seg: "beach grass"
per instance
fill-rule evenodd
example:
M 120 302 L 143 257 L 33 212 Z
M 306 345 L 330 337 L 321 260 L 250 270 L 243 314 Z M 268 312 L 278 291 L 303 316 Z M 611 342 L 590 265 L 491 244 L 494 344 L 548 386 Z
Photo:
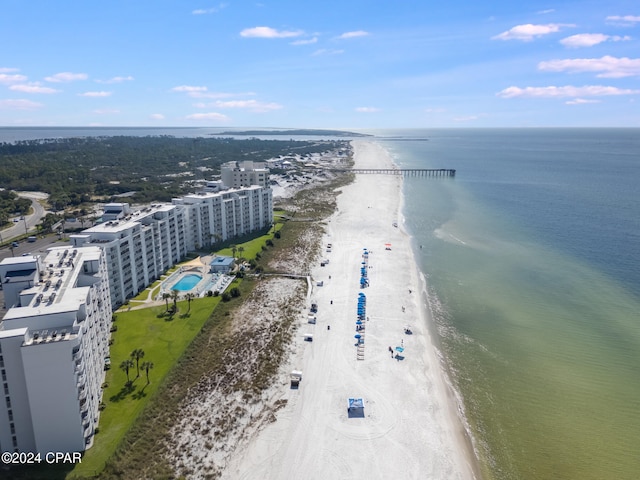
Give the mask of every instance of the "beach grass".
M 112 334 L 114 342 L 111 346 L 111 356 L 112 368 L 107 372 L 103 400 L 105 407 L 100 416 L 99 432 L 95 437 L 95 444 L 85 454 L 82 461 L 72 472 L 71 478 L 91 476 L 103 469 L 108 459 L 114 452 L 140 413 L 154 396 L 168 373 L 185 351 L 187 347 L 200 331 L 220 300 L 219 296 L 191 300 L 190 308 L 187 301 L 178 302 L 178 312 L 171 317 L 165 315 L 165 305 L 137 310 L 117 312 L 115 324 L 118 330 Z M 149 384 L 143 369 L 137 377 L 136 367 L 131 368 L 129 372 L 131 383 L 127 384 L 126 373 L 118 367 L 123 361 L 131 358 L 131 352 L 136 349 L 144 350 L 144 356 L 139 362 L 153 362 L 153 367 L 149 372 Z
M 157 388 L 152 392 L 147 386 L 145 399 L 151 400 L 142 408 L 138 408 L 134 415 L 122 412 L 128 416 L 127 425 L 109 443 L 109 450 L 91 465 L 73 472 L 72 478 L 98 474 L 102 478 L 172 478 L 172 467 L 163 460 L 166 447 L 163 441 L 179 416 L 181 402 L 204 375 L 228 367 L 223 361 L 223 352 L 234 347 L 232 338 L 227 334 L 233 317 L 230 313 L 241 304 L 241 299 L 250 295 L 254 282 L 235 280 L 231 287 L 238 287 L 241 293 L 240 298 L 225 302 L 219 301 L 219 297 L 209 297 L 192 301 L 190 317 L 182 319 L 179 312 L 170 324 L 184 322 L 184 341 L 189 337 L 193 339 L 190 344 L 178 344 L 171 335 L 160 336 L 158 331 L 152 332 L 159 340 L 155 342 L 158 349 L 157 354 L 167 356 L 168 372 L 161 384 L 154 367 L 149 376 Z M 120 381 L 120 390 L 116 387 L 111 391 L 119 394 L 127 377 L 119 370 L 116 382 Z M 122 356 L 126 358 L 131 347 L 144 348 L 131 341 L 122 351 Z M 178 302 L 181 311 L 185 311 L 186 302 Z M 135 328 L 138 338 L 144 333 Z M 146 378 L 141 374 L 142 384 L 146 383 Z M 87 458 L 98 444 L 87 452 Z M 145 354 L 145 360 L 152 356 Z M 158 311 L 158 307 L 149 309 Z

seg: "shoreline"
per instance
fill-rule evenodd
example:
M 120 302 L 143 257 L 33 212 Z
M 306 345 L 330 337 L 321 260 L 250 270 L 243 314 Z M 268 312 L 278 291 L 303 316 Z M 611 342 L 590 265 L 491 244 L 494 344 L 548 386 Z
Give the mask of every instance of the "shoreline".
M 440 368 L 446 394 L 448 410 L 454 424 L 458 423 L 460 428 L 457 432 L 456 437 L 461 453 L 470 467 L 474 479 L 479 480 L 483 479 L 481 463 L 479 459 L 471 426 L 467 420 L 463 396 L 456 388 L 451 378 L 450 367 L 441 349 L 441 344 L 434 317 L 427 276 L 419 267 L 419 245 L 414 237 L 405 225 L 404 209 L 405 205 L 404 186 L 402 183 L 400 194 L 400 202 L 398 213 L 400 220 L 398 224 L 403 233 L 407 235 L 412 257 L 412 264 L 417 276 L 420 305 L 418 309 L 421 320 L 427 331 L 429 346 L 435 356 Z M 393 165 L 397 166 L 392 160 Z
M 293 355 L 276 386 L 287 403 L 277 414 L 274 422 L 249 436 L 246 447 L 235 448 L 221 478 L 259 479 L 318 478 L 388 478 L 399 473 L 408 478 L 443 478 L 466 479 L 479 478 L 477 463 L 462 420 L 456 396 L 448 381 L 429 327 L 431 319 L 410 236 L 403 226 L 393 227 L 402 221 L 403 194 L 401 177 L 378 175 L 359 175 L 353 183 L 341 189 L 335 213 L 330 217 L 323 240 L 323 249 L 312 271 L 314 282 L 309 300 L 318 303 L 317 324 L 306 324 L 307 305 L 302 305 L 299 332 L 291 347 Z M 392 158 L 378 143 L 365 140 L 353 140 L 355 167 L 392 165 Z M 363 292 L 367 299 L 363 357 L 357 356 L 354 341 L 357 298 Z M 368 264 L 369 288 L 360 289 L 359 284 L 363 248 L 369 248 Z M 354 418 L 347 410 L 347 400 L 354 397 L 363 398 L 365 407 L 362 418 Z M 289 388 L 288 372 L 301 369 L 304 376 L 298 390 Z M 401 355 L 390 357 L 388 347 L 404 347 Z M 313 342 L 304 341 L 302 336 L 313 333 Z M 326 266 L 319 266 L 322 259 L 331 260 Z M 333 244 L 330 253 L 325 250 L 327 243 Z M 407 324 L 413 333 L 405 334 Z

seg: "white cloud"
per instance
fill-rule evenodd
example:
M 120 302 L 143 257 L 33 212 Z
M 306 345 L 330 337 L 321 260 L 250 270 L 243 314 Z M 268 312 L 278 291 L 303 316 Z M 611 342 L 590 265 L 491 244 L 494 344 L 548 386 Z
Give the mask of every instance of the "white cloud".
M 241 100 L 219 101 L 215 102 L 214 105 L 219 108 L 235 108 L 248 109 L 252 111 L 261 113 L 269 111 L 278 110 L 283 108 L 283 106 L 279 104 L 271 102 L 272 103 L 268 103 L 260 102 L 252 99 L 250 100 Z
M 153 120 L 164 120 L 165 118 L 164 114 L 156 113 L 154 114 L 149 115 L 149 118 Z
M 219 7 L 214 7 L 203 9 L 196 9 L 191 12 L 194 15 L 200 15 L 213 14 L 218 12 L 223 9 L 228 5 L 224 3 L 222 3 L 217 6 Z
M 617 15 L 607 16 L 606 19 L 607 22 L 623 26 L 632 26 L 640 22 L 640 16 L 628 15 L 621 16 Z
M 373 113 L 378 112 L 381 110 L 375 107 L 358 107 L 354 110 L 357 112 L 364 113 Z
M 496 95 L 503 98 L 514 98 L 518 97 L 537 98 L 552 98 L 575 97 L 605 96 L 620 95 L 627 95 L 640 94 L 640 90 L 622 89 L 616 87 L 595 85 L 589 85 L 580 87 L 572 86 L 527 87 L 523 88 L 512 86 L 500 91 Z
M 183 85 L 181 86 L 177 86 L 172 88 L 171 91 L 178 92 L 185 92 L 189 93 L 194 92 L 203 92 L 207 91 L 207 87 L 205 86 L 195 86 Z
M 189 115 L 185 118 L 192 120 L 203 120 L 224 121 L 228 121 L 229 119 L 228 117 L 222 114 L 214 112 L 208 113 L 198 113 Z
M 0 109 L 17 110 L 30 110 L 42 107 L 43 104 L 29 100 L 25 99 L 6 99 L 4 100 L 0 100 Z
M 600 58 L 570 59 L 563 59 L 540 62 L 538 65 L 538 70 L 548 71 L 576 73 L 583 72 L 597 72 L 597 77 L 602 78 L 619 78 L 633 76 L 640 76 L 640 58 L 632 59 L 625 57 L 620 58 L 609 56 L 604 56 Z
M 578 34 L 570 36 L 560 40 L 560 43 L 570 48 L 589 47 L 608 41 L 626 41 L 631 40 L 631 36 L 612 36 L 598 33 L 592 34 L 584 33 L 586 34 Z
M 559 32 L 561 28 L 576 26 L 571 24 L 548 24 L 542 25 L 525 24 L 512 27 L 511 29 L 493 37 L 494 40 L 514 40 L 531 41 L 536 38 L 553 33 Z
M 129 76 L 124 77 L 122 76 L 116 76 L 106 80 L 96 80 L 97 83 L 106 84 L 111 84 L 122 83 L 128 81 L 133 81 L 135 77 Z
M 600 100 L 590 99 L 576 98 L 572 100 L 570 100 L 565 102 L 565 104 L 569 105 L 590 104 L 597 103 L 601 103 L 601 101 Z
M 307 39 L 303 39 L 294 41 L 289 44 L 293 45 L 302 45 L 313 44 L 317 43 L 318 39 L 317 37 L 312 37 L 314 38 Z
M 543 10 L 536 12 L 536 13 L 540 15 L 543 15 L 555 12 L 555 9 L 545 9 L 547 10 Z
M 0 73 L 0 84 L 8 84 L 24 82 L 27 80 L 27 77 L 23 75 L 19 74 L 14 74 Z
M 88 74 L 82 73 L 62 72 L 51 76 L 45 77 L 45 81 L 56 83 L 65 83 L 74 81 L 85 80 L 88 78 Z
M 343 39 L 347 39 L 365 36 L 369 36 L 369 33 L 365 31 L 359 30 L 360 31 L 356 31 L 346 32 L 340 35 L 338 38 Z
M 106 97 L 111 96 L 112 92 L 102 91 L 87 91 L 89 92 L 79 93 L 78 96 L 87 97 Z
M 210 99 L 214 99 L 227 98 L 241 96 L 251 96 L 256 94 L 252 92 L 235 93 L 225 92 L 209 92 L 207 86 L 192 86 L 185 85 L 172 88 L 171 91 L 187 93 L 188 96 L 193 98 Z
M 18 68 L 8 67 L 0 67 L 0 73 L 11 73 L 19 71 L 19 69 Z
M 55 89 L 48 87 L 43 86 L 37 82 L 26 84 L 20 84 L 12 85 L 8 88 L 14 91 L 18 91 L 26 93 L 45 94 L 50 94 L 57 93 L 60 91 Z
M 329 55 L 336 55 L 343 54 L 345 50 L 339 49 L 319 49 L 317 50 L 311 54 L 312 56 Z
M 297 37 L 303 34 L 304 32 L 299 30 L 295 31 L 288 31 L 284 30 L 280 31 L 269 27 L 263 26 L 254 27 L 242 30 L 240 34 L 242 37 L 251 38 L 286 38 Z
M 446 112 L 446 109 L 442 108 L 427 108 L 423 111 L 426 113 L 442 113 Z

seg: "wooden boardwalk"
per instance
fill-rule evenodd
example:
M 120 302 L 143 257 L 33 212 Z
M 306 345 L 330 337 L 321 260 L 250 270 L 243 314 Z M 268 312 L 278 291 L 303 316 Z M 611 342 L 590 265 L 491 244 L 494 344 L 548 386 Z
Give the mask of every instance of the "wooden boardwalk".
M 392 175 L 415 176 L 440 177 L 455 177 L 456 169 L 400 169 L 396 168 L 388 169 L 377 169 L 355 168 L 353 169 L 344 169 L 336 170 L 334 171 L 346 172 L 350 172 L 358 174 L 383 174 Z

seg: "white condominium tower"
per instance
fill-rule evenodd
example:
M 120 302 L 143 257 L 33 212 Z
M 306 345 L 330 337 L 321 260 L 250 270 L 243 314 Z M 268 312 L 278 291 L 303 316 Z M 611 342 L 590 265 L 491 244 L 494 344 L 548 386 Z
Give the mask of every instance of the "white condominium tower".
M 0 396 L 0 451 L 5 452 L 80 452 L 91 446 L 98 421 L 104 374 L 105 360 L 109 355 L 109 339 L 112 322 L 111 303 L 107 277 L 107 267 L 103 251 L 96 247 L 77 248 L 56 247 L 49 250 L 44 260 L 31 256 L 4 259 L 0 264 L 0 277 L 8 310 L 0 324 L 0 370 L 2 385 Z
M 221 166 L 221 179 L 224 184 L 229 187 L 238 188 L 254 185 L 258 185 L 264 187 L 268 187 L 269 174 L 269 170 L 266 166 L 266 162 L 242 161 L 244 162 L 230 162 L 226 163 Z
M 114 310 L 128 299 L 136 295 L 164 273 L 169 268 L 184 259 L 187 253 L 223 241 L 269 227 L 273 220 L 272 189 L 253 185 L 248 187 L 193 194 L 174 199 L 172 204 L 158 204 L 131 212 L 122 218 L 102 223 L 70 237 L 73 246 L 97 245 L 105 251 L 108 268 L 112 306 Z M 122 208 L 123 204 L 107 204 L 104 209 L 114 210 Z

